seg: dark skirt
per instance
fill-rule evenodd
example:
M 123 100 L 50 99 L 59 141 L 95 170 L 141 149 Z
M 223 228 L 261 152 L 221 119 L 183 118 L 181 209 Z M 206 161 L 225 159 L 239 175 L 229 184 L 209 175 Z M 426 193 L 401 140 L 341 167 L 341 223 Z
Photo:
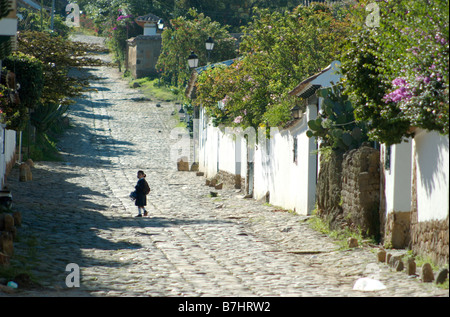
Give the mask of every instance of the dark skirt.
M 137 193 L 137 197 L 135 201 L 135 205 L 139 207 L 141 207 L 146 206 L 147 202 L 146 195 L 145 195 L 142 193 Z
M 135 187 L 137 196 L 135 201 L 135 205 L 139 207 L 141 207 L 146 206 L 147 202 L 145 193 L 144 192 L 144 184 L 145 180 L 144 179 L 140 179 Z

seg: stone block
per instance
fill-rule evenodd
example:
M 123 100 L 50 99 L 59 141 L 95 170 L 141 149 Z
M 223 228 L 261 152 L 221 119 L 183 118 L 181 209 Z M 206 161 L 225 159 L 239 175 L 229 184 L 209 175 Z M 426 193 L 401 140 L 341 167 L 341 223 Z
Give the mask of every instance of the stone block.
M 21 163 L 19 167 L 19 181 L 24 182 L 31 181 L 32 179 L 32 175 L 31 170 L 29 165 L 25 163 Z
M 438 273 L 435 282 L 437 284 L 443 284 L 447 278 L 449 272 L 447 268 L 442 268 Z
M 352 238 L 352 237 L 348 239 L 347 244 L 348 242 L 348 247 L 350 248 L 354 248 L 358 247 L 358 242 L 356 238 Z
M 414 259 L 412 258 L 408 258 L 406 267 L 406 271 L 407 275 L 412 276 L 412 275 L 416 275 L 416 264 Z
M 402 260 L 400 259 L 399 259 L 395 262 L 394 267 L 397 272 L 398 272 L 402 271 L 404 268 L 404 264 Z
M 189 171 L 189 163 L 187 158 L 183 157 L 177 163 L 177 170 L 180 171 Z
M 378 253 L 377 251 L 377 256 L 378 262 L 386 262 L 386 251 L 383 249 L 379 249 Z
M 31 158 L 29 159 L 25 162 L 30 168 L 34 168 L 34 163 L 32 159 Z
M 422 282 L 429 283 L 434 281 L 434 274 L 431 266 L 429 263 L 425 263 L 422 267 L 421 277 L 422 281 Z
M 14 253 L 13 240 L 11 235 L 9 232 L 3 231 L 0 236 L 0 251 L 5 254 L 9 256 L 12 256 Z
M 2 213 L 4 214 L 0 214 L 0 231 L 11 231 L 14 226 L 15 222 L 14 223 L 14 218 L 12 215 L 7 213 Z

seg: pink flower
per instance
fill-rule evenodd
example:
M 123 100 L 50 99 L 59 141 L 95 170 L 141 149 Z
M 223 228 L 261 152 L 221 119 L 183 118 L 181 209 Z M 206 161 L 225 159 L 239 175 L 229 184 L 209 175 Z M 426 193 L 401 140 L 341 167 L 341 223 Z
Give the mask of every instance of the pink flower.
M 399 77 L 399 78 L 394 79 L 392 82 L 393 86 L 398 87 L 404 86 L 408 84 L 406 83 L 405 79 Z
M 386 103 L 391 102 L 395 102 L 395 103 L 399 102 L 403 100 L 409 100 L 412 96 L 411 91 L 410 93 L 409 85 L 406 81 L 405 79 L 399 77 L 393 80 L 392 83 L 394 87 L 397 87 L 397 89 L 383 97 Z
M 235 123 L 239 123 L 238 124 L 242 122 L 243 121 L 243 117 L 241 116 L 239 116 L 235 118 L 233 122 Z

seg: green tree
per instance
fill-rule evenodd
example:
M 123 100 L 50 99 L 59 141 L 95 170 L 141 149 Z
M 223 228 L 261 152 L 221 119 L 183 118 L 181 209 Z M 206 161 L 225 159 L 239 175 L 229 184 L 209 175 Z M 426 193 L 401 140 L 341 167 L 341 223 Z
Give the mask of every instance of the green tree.
M 192 50 L 199 56 L 199 65 L 205 65 L 207 61 L 207 54 L 205 46 L 205 42 L 210 35 L 214 40 L 215 44 L 214 49 L 210 57 L 210 62 L 215 62 L 230 59 L 235 57 L 235 41 L 229 34 L 226 27 L 221 26 L 218 22 L 212 22 L 210 18 L 201 13 L 191 10 L 188 18 L 181 17 L 171 20 L 172 28 L 166 28 L 162 34 L 162 51 L 157 63 L 156 68 L 161 74 L 161 78 L 168 84 L 177 86 L 181 86 L 185 84 L 190 75 L 190 71 L 187 63 L 187 59 Z
M 335 18 L 329 7 L 325 5 L 317 4 L 308 7 L 300 6 L 290 12 L 280 13 L 267 10 L 259 10 L 252 23 L 244 29 L 245 34 L 240 47 L 242 58 L 240 62 L 227 69 L 223 76 L 211 76 L 217 78 L 216 82 L 207 79 L 209 72 L 204 73 L 198 83 L 198 99 L 196 103 L 212 108 L 216 107 L 217 101 L 226 100 L 226 107 L 219 110 L 225 114 L 229 123 L 255 127 L 264 126 L 279 126 L 290 120 L 290 109 L 293 104 L 288 94 L 298 83 L 327 66 L 340 55 L 340 46 L 345 40 L 349 25 L 346 21 Z M 229 87 L 229 89 L 221 90 L 212 101 L 208 93 L 211 89 L 211 85 Z M 231 80 L 236 84 L 229 86 L 225 83 Z M 216 109 L 210 112 L 220 111 Z
M 86 66 L 103 65 L 100 60 L 91 58 L 86 56 L 86 52 L 89 48 L 86 45 L 79 42 L 72 42 L 61 37 L 51 35 L 46 33 L 31 31 L 28 31 L 19 33 L 18 40 L 18 51 L 34 57 L 42 62 L 44 71 L 44 85 L 42 95 L 38 103 L 44 105 L 52 103 L 61 104 L 69 104 L 73 102 L 68 98 L 79 96 L 88 85 L 88 79 L 69 76 L 69 72 L 70 68 L 79 68 Z
M 51 22 L 51 18 L 49 13 L 45 10 L 42 11 L 42 21 L 41 18 L 41 12 L 35 10 L 22 7 L 17 10 L 23 16 L 18 22 L 18 31 L 33 31 L 50 32 Z M 67 38 L 70 31 L 70 27 L 65 24 L 65 18 L 58 14 L 55 14 L 54 21 L 53 32 L 62 37 Z
M 3 107 L 4 121 L 6 124 L 8 129 L 17 130 L 23 130 L 27 123 L 29 118 L 29 110 L 37 107 L 42 94 L 44 84 L 43 71 L 43 63 L 36 58 L 19 52 L 6 58 L 3 62 L 4 67 L 10 71 L 14 71 L 16 83 L 20 85 L 19 92 L 20 100 L 20 104 L 12 104 L 10 103 L 8 107 Z

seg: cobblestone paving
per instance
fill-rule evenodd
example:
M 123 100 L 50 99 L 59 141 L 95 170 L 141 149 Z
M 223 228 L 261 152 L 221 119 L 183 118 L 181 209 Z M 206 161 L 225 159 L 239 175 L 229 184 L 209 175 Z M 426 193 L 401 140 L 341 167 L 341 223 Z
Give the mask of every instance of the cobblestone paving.
M 9 178 L 9 185 L 13 192 L 16 210 L 22 210 L 24 226 L 18 230 L 22 238 L 16 244 L 16 257 L 20 259 L 31 245 L 35 246 L 33 262 L 26 264 L 43 285 L 43 290 L 24 291 L 14 294 L 21 296 L 447 296 L 449 292 L 407 277 L 405 273 L 394 272 L 384 264 L 376 263 L 376 256 L 369 246 L 343 251 L 329 238 L 309 228 L 305 217 L 285 212 L 275 212 L 276 208 L 248 199 L 234 189 L 222 189 L 216 198 L 210 198 L 210 188 L 204 185 L 204 178 L 189 172 L 177 172 L 175 163 L 170 160 L 171 129 L 175 123 L 171 114 L 175 106 L 162 101 L 161 107 L 156 107 L 156 101 L 138 102 L 131 99 L 142 97 L 138 91 L 127 86 L 116 69 L 105 67 L 88 69 L 102 79 L 92 83 L 99 91 L 90 93 L 71 108 L 70 119 L 74 127 L 66 132 L 60 143 L 64 162 L 38 162 L 33 170 L 33 182 L 18 183 L 18 169 L 14 169 Z M 128 197 L 137 180 L 136 172 L 140 169 L 144 170 L 152 190 L 148 198 L 149 217 L 136 218 L 137 209 Z M 376 277 L 388 287 L 384 290 L 373 292 L 352 291 L 354 283 L 359 277 Z M 68 273 L 65 269 L 68 263 L 77 263 L 81 269 L 81 288 L 67 288 L 64 281 Z

